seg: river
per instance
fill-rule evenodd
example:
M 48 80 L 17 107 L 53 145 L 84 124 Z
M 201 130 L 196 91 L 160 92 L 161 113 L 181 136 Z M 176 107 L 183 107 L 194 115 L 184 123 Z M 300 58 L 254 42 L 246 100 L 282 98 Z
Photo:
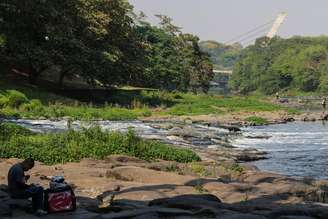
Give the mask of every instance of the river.
M 328 179 L 328 123 L 318 122 L 294 122 L 292 123 L 271 125 L 267 126 L 251 127 L 243 128 L 243 137 L 238 138 L 233 141 L 233 145 L 240 147 L 250 147 L 269 152 L 268 157 L 270 159 L 253 162 L 253 164 L 262 170 L 271 171 L 293 176 L 308 177 L 312 177 L 322 179 Z
M 159 140 L 166 143 L 188 147 L 205 147 L 214 148 L 218 145 L 226 144 L 242 148 L 254 148 L 263 151 L 269 152 L 266 160 L 257 161 L 252 163 L 262 170 L 275 172 L 290 176 L 311 177 L 324 179 L 328 179 L 328 125 L 321 122 L 297 122 L 264 126 L 242 128 L 242 135 L 231 135 L 228 130 L 216 127 L 212 127 L 196 124 L 187 125 L 175 124 L 170 122 L 164 123 L 144 123 L 140 121 L 99 121 L 95 123 L 104 129 L 115 131 L 127 131 L 129 127 L 133 127 L 137 134 L 143 138 Z M 32 130 L 38 132 L 49 132 L 63 131 L 67 129 L 67 121 L 31 120 L 12 120 L 12 121 Z M 76 121 L 72 123 L 72 128 L 77 129 L 90 126 L 92 124 Z

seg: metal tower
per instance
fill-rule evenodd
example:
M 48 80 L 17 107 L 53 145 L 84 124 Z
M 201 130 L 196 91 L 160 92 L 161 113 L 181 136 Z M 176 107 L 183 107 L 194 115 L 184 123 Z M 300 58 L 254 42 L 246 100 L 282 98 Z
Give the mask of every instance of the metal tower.
M 266 36 L 270 39 L 272 39 L 277 33 L 279 29 L 283 23 L 286 17 L 287 17 L 287 13 L 285 12 L 283 12 L 279 14 L 274 23 L 271 29 L 267 34 Z

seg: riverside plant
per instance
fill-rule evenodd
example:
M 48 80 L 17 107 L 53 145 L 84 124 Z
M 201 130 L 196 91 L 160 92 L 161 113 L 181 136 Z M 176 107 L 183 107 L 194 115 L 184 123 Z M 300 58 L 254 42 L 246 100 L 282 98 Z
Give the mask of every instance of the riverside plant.
M 252 116 L 245 119 L 248 122 L 253 123 L 253 124 L 258 126 L 262 125 L 266 125 L 270 123 L 269 122 L 267 119 L 260 117 L 256 116 Z
M 70 130 L 65 132 L 57 133 L 37 134 L 17 125 L 10 123 L 2 123 L 0 126 L 0 158 L 9 158 L 13 157 L 23 159 L 29 157 L 49 165 L 60 163 L 73 162 L 77 162 L 84 158 L 103 159 L 110 155 L 124 155 L 136 157 L 148 161 L 159 160 L 175 161 L 185 163 L 201 160 L 199 156 L 191 150 L 176 147 L 164 144 L 157 141 L 145 140 L 138 137 L 132 129 L 125 133 L 102 131 L 100 127 L 93 127 L 88 129 L 84 129 L 80 131 Z
M 107 106 L 99 106 L 101 107 L 86 105 L 66 104 L 60 102 L 56 102 L 52 104 L 44 105 L 40 100 L 36 99 L 29 100 L 25 95 L 25 94 L 16 90 L 6 90 L 0 94 L 0 116 L 10 117 L 25 118 L 37 118 L 41 117 L 46 118 L 60 118 L 68 116 L 74 119 L 85 120 L 101 119 L 114 120 L 132 120 L 136 119 L 140 116 L 151 116 L 151 112 L 148 107 L 144 105 L 140 108 L 136 108 L 130 109 L 117 107 Z

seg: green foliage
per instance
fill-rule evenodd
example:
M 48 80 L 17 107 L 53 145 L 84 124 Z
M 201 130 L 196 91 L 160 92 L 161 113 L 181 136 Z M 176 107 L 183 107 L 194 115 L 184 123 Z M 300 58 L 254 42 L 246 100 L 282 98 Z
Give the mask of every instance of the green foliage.
M 265 94 L 272 94 L 279 91 L 297 90 L 303 92 L 327 92 L 326 87 L 326 80 L 328 72 L 327 64 L 328 44 L 328 37 L 294 37 L 289 39 L 273 38 L 265 48 L 263 45 L 264 38 L 257 40 L 256 44 L 248 47 L 242 51 L 241 57 L 234 67 L 234 71 L 230 83 L 231 88 L 243 94 L 246 94 L 258 90 Z
M 191 165 L 191 170 L 195 173 L 200 177 L 205 177 L 207 174 L 207 170 L 204 165 L 203 165 L 199 163 L 193 162 Z
M 125 0 L 96 0 L 44 1 L 25 1 L 13 0 L 0 4 L 0 60 L 6 64 L 27 73 L 31 84 L 37 84 L 39 78 L 44 75 L 58 82 L 59 86 L 63 85 L 65 77 L 77 76 L 89 84 L 106 88 L 126 85 L 186 91 L 190 88 L 200 87 L 204 92 L 208 91 L 210 81 L 212 77 L 212 65 L 207 54 L 203 53 L 198 46 L 198 38 L 190 34 L 185 34 L 172 24 L 172 19 L 162 15 L 157 15 L 160 19 L 160 27 L 154 27 L 138 18 L 133 12 L 133 7 Z
M 33 112 L 39 111 L 40 112 L 44 112 L 44 110 L 43 105 L 41 101 L 37 99 L 33 99 L 27 103 L 23 104 L 21 109 L 24 111 Z
M 252 123 L 256 125 L 265 125 L 269 124 L 268 120 L 264 118 L 255 116 L 252 116 L 245 119 L 248 123 L 249 122 Z
M 203 51 L 209 54 L 212 61 L 216 69 L 232 69 L 234 65 L 238 60 L 242 50 L 242 45 L 238 44 L 228 45 L 221 44 L 217 42 L 213 41 L 204 41 L 199 43 L 202 50 Z
M 5 45 L 6 49 L 5 57 L 8 62 L 13 60 L 16 65 L 28 70 L 31 83 L 35 83 L 39 76 L 51 68 L 52 74 L 59 75 L 59 85 L 63 82 L 64 76 L 77 74 L 90 84 L 94 84 L 99 80 L 103 86 L 119 84 L 130 78 L 130 74 L 136 74 L 143 71 L 143 44 L 139 39 L 135 30 L 134 18 L 131 5 L 127 1 L 115 0 L 108 1 L 104 0 L 95 1 L 91 0 L 51 1 L 27 1 L 23 4 L 17 0 L 13 0 L 0 5 L 0 28 L 7 40 Z M 57 70 L 53 71 L 55 65 Z
M 67 100 L 57 97 L 57 101 L 54 103 L 43 104 L 41 100 L 37 99 L 29 100 L 24 93 L 20 92 L 16 90 L 3 90 L 0 96 L 0 116 L 11 117 L 40 118 L 38 117 L 49 118 L 61 118 L 67 116 L 77 120 L 107 119 L 110 120 L 132 120 L 136 119 L 140 116 L 148 117 L 152 114 L 148 107 L 144 106 L 144 105 L 139 108 L 130 109 L 118 107 L 106 106 L 89 106 L 85 104 L 74 105 L 73 103 L 66 103 Z M 38 96 L 43 97 L 40 93 L 43 91 L 39 90 L 38 92 Z M 48 96 L 44 101 L 48 100 Z
M 7 96 L 8 100 L 8 101 L 7 105 L 11 107 L 18 107 L 23 104 L 28 102 L 29 101 L 27 97 L 22 93 L 18 91 L 14 90 L 8 90 L 5 95 Z
M 217 114 L 241 111 L 269 111 L 282 110 L 282 107 L 262 101 L 258 101 L 263 97 L 258 96 L 254 97 L 226 97 L 211 95 L 196 95 L 189 93 L 172 92 L 151 90 L 137 90 L 133 91 L 125 90 L 120 90 L 112 91 L 111 95 L 101 98 L 106 103 L 102 104 L 86 104 L 56 95 L 37 88 L 32 89 L 18 84 L 14 85 L 0 80 L 0 116 L 35 119 L 36 118 L 60 119 L 63 117 L 70 117 L 77 120 L 91 120 L 96 119 L 119 120 L 132 120 L 157 114 L 166 115 L 196 115 Z M 14 88 L 18 90 L 8 92 L 5 88 Z M 14 101 L 10 102 L 15 104 L 9 104 L 9 97 Z
M 19 136 L 29 136 L 33 135 L 33 133 L 27 129 L 20 126 L 16 125 L 12 123 L 0 123 L 0 141 L 4 141 L 12 139 L 10 138 L 15 138 Z
M 143 25 L 138 27 L 138 31 L 148 46 L 147 61 L 147 66 L 144 77 L 136 81 L 141 85 L 159 89 L 186 91 L 190 88 L 194 90 L 201 87 L 204 92 L 207 92 L 209 88 L 209 83 L 213 77 L 213 67 L 207 54 L 201 51 L 198 45 L 199 38 L 190 34 L 185 34 L 180 31 L 180 29 L 172 24 L 172 20 L 166 16 L 158 15 L 160 19 L 161 27 L 155 27 L 144 22 Z
M 238 163 L 235 163 L 231 164 L 224 164 L 222 165 L 226 170 L 240 174 L 244 172 L 245 170 L 245 168 L 239 164 Z
M 274 111 L 283 109 L 279 105 L 272 104 L 261 101 L 254 97 L 226 97 L 203 95 L 182 94 L 180 95 L 184 98 L 176 101 L 178 103 L 161 113 L 165 114 L 176 115 L 195 115 L 218 114 L 241 111 Z
M 32 118 L 39 118 L 41 117 L 51 119 L 57 118 L 58 119 L 62 118 L 66 116 L 70 117 L 76 120 L 92 120 L 96 119 L 117 120 L 132 120 L 136 119 L 140 116 L 145 116 L 143 117 L 151 116 L 151 111 L 147 108 L 134 109 L 130 109 L 115 107 L 90 107 L 86 105 L 78 106 L 77 107 L 71 106 L 60 105 L 56 104 L 47 106 L 40 105 L 36 102 L 32 102 L 23 105 L 19 109 L 7 107 L 0 109 L 0 115 L 9 117 Z
M 183 149 L 167 145 L 154 141 L 144 140 L 136 136 L 134 132 L 131 130 L 124 134 L 116 132 L 110 132 L 102 131 L 99 127 L 95 127 L 78 131 L 71 130 L 62 133 L 32 134 L 29 131 L 12 124 L 4 124 L 0 126 L 0 158 L 8 158 L 12 157 L 21 158 L 31 157 L 46 164 L 52 164 L 79 161 L 84 158 L 104 159 L 106 156 L 115 154 L 132 156 L 149 161 L 158 159 L 181 162 L 186 162 L 199 161 L 200 159 L 195 153 L 187 149 Z
M 7 90 L 2 94 L 0 94 L 0 107 L 12 107 L 16 108 L 29 101 L 27 97 L 22 93 L 16 90 Z

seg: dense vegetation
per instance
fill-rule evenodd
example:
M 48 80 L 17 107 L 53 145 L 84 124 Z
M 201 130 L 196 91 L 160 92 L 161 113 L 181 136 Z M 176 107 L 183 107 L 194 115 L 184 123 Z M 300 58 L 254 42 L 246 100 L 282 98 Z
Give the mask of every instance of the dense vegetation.
M 0 93 L 0 117 L 4 117 L 29 118 L 33 119 L 37 118 L 52 119 L 59 119 L 65 117 L 69 117 L 74 120 L 80 119 L 81 120 L 101 119 L 114 120 L 132 120 L 144 116 L 150 116 L 151 112 L 148 108 L 141 104 L 129 109 L 121 107 L 115 107 L 110 105 L 106 105 L 101 107 L 94 106 L 77 102 L 63 104 L 63 102 L 56 102 L 44 104 L 38 99 L 28 99 L 25 94 L 15 90 L 6 90 Z
M 254 125 L 265 125 L 269 124 L 269 121 L 267 119 L 260 117 L 254 116 L 252 116 L 245 119 L 248 122 L 253 124 Z
M 99 127 L 95 127 L 78 131 L 71 130 L 61 133 L 37 134 L 31 132 L 19 126 L 9 123 L 2 123 L 0 126 L 0 158 L 11 158 L 9 157 L 22 158 L 31 157 L 46 164 L 52 164 L 79 161 L 84 158 L 104 159 L 106 156 L 115 154 L 133 156 L 145 160 L 150 161 L 158 159 L 181 162 L 186 162 L 199 161 L 200 157 L 190 150 L 167 145 L 155 141 L 143 140 L 136 136 L 132 130 L 124 134 L 122 133 L 102 131 Z
M 127 85 L 186 91 L 190 89 L 196 91 L 200 86 L 206 93 L 212 76 L 212 65 L 208 56 L 199 49 L 198 44 L 199 39 L 195 36 L 181 32 L 180 28 L 173 25 L 171 19 L 162 15 L 158 15 L 160 22 L 160 27 L 152 26 L 144 20 L 144 15 L 136 16 L 133 11 L 133 7 L 125 0 L 77 0 L 63 1 L 41 0 L 29 0 L 22 2 L 18 0 L 0 2 L 0 64 L 8 69 L 15 69 L 27 74 L 31 84 L 41 83 L 39 79 L 44 75 L 50 75 L 52 79 L 58 81 L 59 86 L 62 86 L 65 78 L 80 78 L 91 85 L 101 87 L 109 87 Z
M 321 37 L 295 37 L 288 39 L 274 38 L 270 43 L 265 42 L 265 38 L 258 39 L 255 45 L 250 46 L 243 50 L 241 57 L 235 66 L 230 85 L 235 90 L 243 94 L 255 91 L 259 91 L 265 94 L 271 94 L 278 91 L 315 92 L 328 93 L 328 37 L 323 36 Z
M 0 79 L 0 116 L 36 119 L 34 118 L 61 119 L 64 117 L 69 117 L 74 120 L 91 120 L 96 119 L 119 120 L 133 120 L 142 117 L 161 115 L 175 115 L 179 116 L 186 115 L 222 114 L 241 111 L 269 111 L 282 110 L 282 107 L 262 101 L 259 101 L 257 97 L 227 97 L 211 95 L 196 95 L 189 93 L 158 91 L 150 90 L 146 91 L 138 90 L 133 91 L 127 90 L 123 90 L 117 91 L 110 96 L 102 97 L 103 104 L 94 105 L 85 103 L 70 99 L 50 93 L 44 90 L 23 86 L 13 85 L 9 82 L 3 82 Z
M 242 97 L 234 96 L 230 97 L 202 95 L 181 94 L 182 98 L 176 101 L 177 103 L 171 107 L 160 113 L 180 116 L 185 115 L 196 115 L 219 114 L 223 114 L 242 111 L 247 112 L 272 111 L 282 110 L 283 108 L 277 105 L 261 101 L 260 101 L 255 97 Z
M 219 43 L 215 41 L 204 41 L 199 43 L 202 50 L 203 51 L 209 54 L 212 62 L 213 62 L 215 68 L 223 70 L 224 69 L 231 70 L 239 58 L 240 55 L 242 50 L 242 45 L 238 44 L 238 43 L 231 45 L 226 45 Z

